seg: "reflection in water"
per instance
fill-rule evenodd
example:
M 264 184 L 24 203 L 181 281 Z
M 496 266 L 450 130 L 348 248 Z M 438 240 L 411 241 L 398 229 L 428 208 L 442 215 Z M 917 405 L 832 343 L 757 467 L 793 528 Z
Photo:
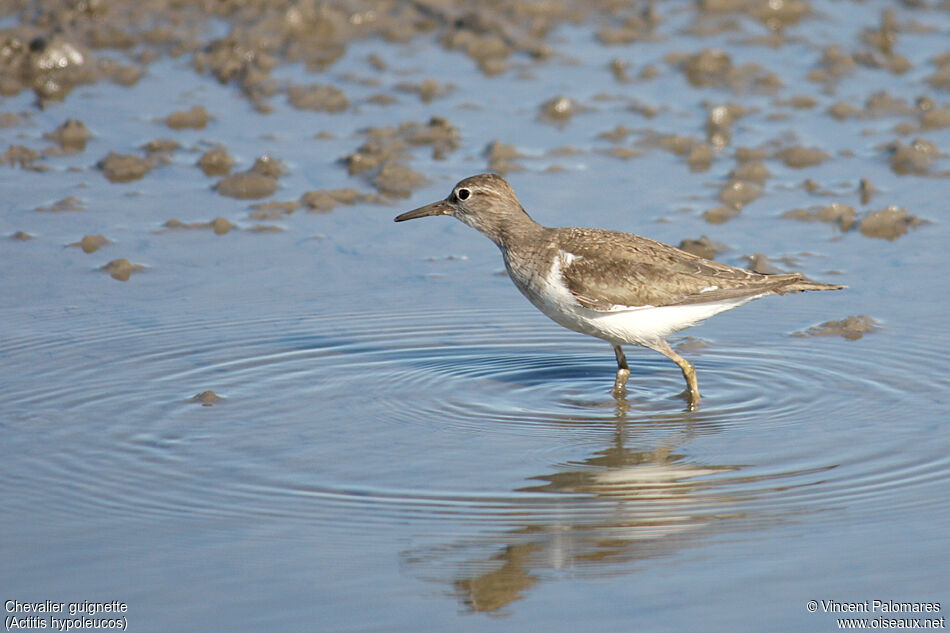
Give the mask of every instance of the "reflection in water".
M 622 401 L 618 403 L 612 444 L 581 462 L 566 464 L 556 472 L 532 478 L 541 483 L 520 488 L 516 492 L 555 495 L 559 511 L 551 521 L 536 522 L 537 514 L 525 507 L 525 524 L 501 533 L 476 537 L 436 552 L 412 554 L 410 563 L 444 565 L 446 557 L 452 559 L 453 588 L 462 603 L 471 611 L 494 612 L 520 599 L 544 577 L 544 570 L 571 570 L 598 575 L 618 572 L 612 565 L 665 555 L 694 541 L 710 523 L 742 516 L 723 507 L 729 497 L 709 493 L 716 484 L 715 475 L 740 469 L 736 466 L 714 466 L 689 463 L 685 455 L 676 453 L 674 449 L 692 436 L 693 417 L 685 413 L 678 424 L 663 423 L 674 431 L 657 441 L 655 425 L 627 419 L 628 404 Z
M 523 592 L 538 583 L 538 577 L 531 574 L 530 570 L 534 565 L 532 561 L 543 547 L 542 543 L 529 542 L 507 545 L 502 552 L 491 559 L 502 564 L 499 568 L 480 575 L 456 580 L 454 584 L 460 598 L 465 605 L 473 611 L 493 612 L 523 597 Z

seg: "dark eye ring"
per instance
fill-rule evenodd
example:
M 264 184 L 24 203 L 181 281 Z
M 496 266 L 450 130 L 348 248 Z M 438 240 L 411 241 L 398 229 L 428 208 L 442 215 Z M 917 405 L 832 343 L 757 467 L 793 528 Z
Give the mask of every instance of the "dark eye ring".
M 459 200 L 464 200 L 468 199 L 470 195 L 470 190 L 463 188 L 457 191 L 456 195 Z

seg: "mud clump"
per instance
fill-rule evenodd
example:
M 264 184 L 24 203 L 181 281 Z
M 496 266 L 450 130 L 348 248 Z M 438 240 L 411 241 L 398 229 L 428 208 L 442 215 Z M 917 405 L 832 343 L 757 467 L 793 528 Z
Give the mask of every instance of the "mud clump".
M 777 32 L 783 31 L 786 27 L 796 25 L 805 17 L 813 13 L 809 2 L 802 0 L 782 0 L 772 2 L 754 3 L 749 11 L 750 15 L 761 21 L 770 30 Z
M 950 108 L 945 107 L 943 108 L 931 108 L 924 110 L 920 116 L 920 126 L 924 129 L 940 129 L 950 127 Z
M 210 389 L 190 397 L 190 401 L 201 404 L 202 406 L 209 407 L 224 401 L 224 397 L 220 396 Z
M 844 77 L 854 72 L 858 66 L 852 55 L 848 53 L 844 53 L 836 46 L 832 45 L 824 48 L 818 67 L 809 72 L 807 76 L 808 80 L 832 86 Z
M 216 235 L 222 235 L 228 233 L 236 226 L 228 220 L 222 217 L 217 217 L 212 220 L 210 224 L 213 231 Z
M 290 215 L 300 208 L 300 202 L 293 200 L 289 201 L 268 201 L 251 205 L 252 212 L 248 215 L 252 219 L 257 220 L 282 218 Z
M 108 79 L 120 85 L 128 87 L 134 85 L 140 80 L 144 73 L 144 69 L 134 65 L 123 64 L 111 59 L 105 59 L 101 58 L 97 61 L 96 68 L 102 77 Z M 147 59 L 149 54 L 145 54 L 142 58 Z
M 917 228 L 925 222 L 914 215 L 910 214 L 904 209 L 892 205 L 884 209 L 872 212 L 863 218 L 859 226 L 860 232 L 867 237 L 882 239 L 892 241 L 907 233 L 910 228 Z
M 716 157 L 716 148 L 710 144 L 691 137 L 674 134 L 658 134 L 651 131 L 641 135 L 635 145 L 642 147 L 656 147 L 685 158 L 684 159 L 692 172 L 707 171 Z M 607 152 L 613 155 L 626 158 L 640 155 L 629 148 L 616 148 L 617 151 Z
M 109 181 L 115 183 L 128 182 L 140 179 L 153 169 L 154 165 L 150 160 L 138 156 L 111 152 L 107 156 L 98 162 L 97 166 Z
M 852 118 L 860 118 L 863 114 L 863 110 L 860 108 L 846 102 L 838 102 L 828 107 L 828 113 L 834 118 L 839 121 L 841 121 Z
M 171 155 L 182 148 L 179 142 L 172 139 L 153 139 L 142 146 L 142 148 L 148 155 L 150 159 L 163 164 L 171 162 Z
M 237 226 L 225 218 L 221 217 L 217 217 L 209 222 L 201 222 L 185 223 L 176 219 L 172 219 L 165 222 L 163 226 L 168 230 L 183 230 L 206 229 L 211 229 L 215 234 L 220 235 L 226 234 Z
M 934 143 L 919 138 L 912 141 L 909 146 L 897 141 L 887 146 L 887 150 L 890 155 L 889 160 L 892 171 L 900 175 L 915 174 L 924 174 L 928 173 L 935 159 L 940 156 L 940 151 Z
M 265 154 L 257 158 L 249 171 L 265 176 L 276 179 L 287 174 L 287 169 L 283 162 L 276 158 Z
M 711 145 L 704 143 L 699 143 L 692 146 L 686 158 L 686 162 L 692 172 L 701 172 L 709 169 L 715 157 L 715 151 Z
M 885 91 L 879 91 L 870 95 L 866 100 L 864 108 L 866 118 L 874 118 L 894 116 L 912 116 L 917 112 L 917 108 L 907 100 L 901 97 L 892 95 Z
M 556 124 L 565 124 L 579 111 L 579 107 L 573 99 L 565 96 L 558 96 L 550 99 L 541 104 L 539 108 L 539 119 L 545 122 Z
M 931 61 L 937 68 L 936 72 L 928 77 L 927 81 L 932 87 L 943 90 L 950 90 L 950 52 L 945 52 L 934 57 Z
M 459 133 L 457 128 L 443 118 L 433 117 L 427 124 L 412 122 L 402 123 L 398 127 L 370 128 L 364 131 L 367 140 L 354 152 L 341 159 L 350 175 L 362 174 L 381 194 L 388 196 L 407 197 L 413 189 L 420 187 L 426 182 L 424 176 L 405 165 L 409 158 L 409 148 L 420 146 L 428 146 L 432 148 L 433 159 L 440 160 L 459 145 Z
M 826 206 L 815 207 L 811 209 L 795 209 L 782 214 L 781 218 L 805 221 L 818 221 L 836 224 L 843 232 L 847 232 L 857 224 L 857 211 L 849 205 L 838 202 L 834 202 Z
M 787 148 L 782 150 L 777 153 L 777 157 L 784 162 L 787 166 L 798 169 L 818 165 L 830 159 L 830 156 L 822 150 L 814 148 L 808 148 L 797 146 Z
M 10 235 L 10 239 L 18 241 L 28 241 L 34 239 L 33 235 L 25 231 L 19 230 Z
M 717 205 L 717 206 L 704 212 L 702 217 L 707 222 L 711 224 L 722 224 L 728 221 L 738 215 L 740 211 L 733 207 L 729 207 L 721 205 Z
M 494 140 L 489 143 L 484 150 L 484 154 L 487 160 L 489 170 L 502 175 L 512 172 L 524 170 L 524 166 L 517 162 L 517 161 L 525 156 L 512 144 L 507 144 Z
M 865 30 L 862 37 L 863 41 L 871 48 L 867 50 L 857 52 L 854 57 L 857 62 L 870 68 L 881 68 L 886 69 L 896 74 L 904 73 L 912 67 L 909 61 L 895 51 L 897 36 L 900 29 L 897 20 L 896 15 L 892 9 L 888 9 L 882 12 L 880 24 L 877 28 Z
M 893 55 L 899 29 L 895 13 L 891 8 L 882 12 L 880 25 L 877 28 L 865 30 L 861 38 L 870 46 L 885 55 Z
M 80 120 L 69 118 L 52 132 L 46 134 L 45 138 L 56 142 L 65 153 L 77 153 L 83 151 L 91 137 L 91 133 L 85 124 Z
M 423 124 L 414 122 L 401 124 L 396 133 L 412 146 L 428 146 L 432 148 L 432 157 L 436 160 L 442 160 L 451 152 L 459 148 L 460 136 L 458 128 L 442 117 L 432 117 L 427 123 Z
M 775 102 L 776 105 L 787 106 L 796 109 L 804 110 L 813 108 L 817 106 L 819 102 L 816 98 L 808 95 L 796 95 L 785 99 L 781 99 Z
M 21 145 L 10 145 L 4 153 L 0 157 L 0 165 L 6 164 L 12 167 L 18 166 L 23 169 L 28 169 L 33 167 L 34 162 L 41 157 L 40 153 L 28 147 Z
M 95 252 L 101 248 L 111 243 L 111 241 L 103 235 L 99 234 L 94 235 L 85 235 L 81 240 L 69 244 L 70 247 L 79 247 L 87 254 Z
M 651 132 L 641 136 L 636 142 L 637 146 L 656 147 L 677 155 L 682 156 L 686 155 L 695 144 L 700 142 L 694 138 L 673 134 L 659 134 Z
M 440 12 L 435 23 L 445 29 L 441 41 L 444 47 L 462 51 L 473 60 L 484 74 L 491 76 L 503 72 L 507 67 L 507 59 L 516 52 L 525 54 L 535 59 L 549 58 L 551 51 L 540 41 L 539 36 L 544 34 L 544 27 L 532 28 L 531 21 L 525 21 L 526 16 L 520 16 L 512 9 L 497 11 L 485 11 L 476 5 L 470 5 L 475 7 L 455 16 L 446 12 Z
M 224 178 L 217 183 L 216 189 L 219 194 L 238 199 L 260 199 L 274 194 L 279 184 L 275 178 L 252 172 L 242 172 Z
M 276 84 L 270 76 L 270 71 L 277 65 L 277 59 L 265 49 L 274 47 L 272 42 L 269 46 L 258 40 L 259 34 L 233 34 L 208 43 L 193 56 L 192 63 L 196 71 L 201 73 L 209 72 L 223 84 L 234 82 L 239 84 L 243 93 L 260 112 L 267 112 L 269 108 L 266 103 L 266 98 L 272 96 L 277 90 Z
M 757 199 L 762 193 L 762 187 L 754 183 L 739 180 L 729 181 L 720 191 L 719 196 L 720 202 L 729 207 L 739 210 L 751 202 Z
M 858 188 L 861 204 L 868 205 L 871 199 L 877 192 L 877 190 L 871 182 L 866 178 L 861 178 L 859 182 Z
M 276 225 L 271 225 L 257 224 L 244 229 L 248 232 L 261 234 L 272 233 L 277 233 L 282 232 L 286 229 Z
M 114 279 L 121 281 L 128 281 L 132 273 L 142 271 L 145 267 L 139 264 L 134 264 L 125 258 L 120 258 L 111 261 L 107 264 L 101 267 L 100 270 L 109 274 Z
M 618 143 L 627 139 L 632 132 L 631 129 L 622 124 L 619 124 L 612 129 L 597 135 L 597 138 L 614 143 Z
M 761 185 L 771 176 L 771 173 L 761 160 L 750 160 L 739 165 L 731 172 L 730 176 L 732 180 L 749 182 Z
M 197 163 L 206 176 L 223 176 L 229 174 L 234 165 L 234 160 L 223 146 L 217 146 L 205 152 L 199 159 Z
M 629 74 L 630 66 L 628 62 L 620 58 L 614 58 L 608 63 L 608 68 L 613 75 L 616 81 L 623 83 L 628 83 L 632 80 Z
M 404 82 L 397 84 L 395 88 L 399 91 L 418 95 L 423 103 L 428 103 L 438 98 L 444 97 L 449 94 L 455 89 L 455 85 L 450 83 L 441 83 L 434 79 L 430 78 L 424 80 L 420 83 Z
M 742 165 L 752 161 L 762 161 L 769 158 L 769 152 L 764 149 L 749 147 L 737 147 L 735 151 L 735 159 L 738 165 Z
M 707 141 L 717 149 L 721 149 L 730 144 L 732 137 L 732 127 L 735 121 L 747 113 L 747 109 L 735 104 L 712 106 L 708 112 L 705 127 Z
M 628 160 L 637 157 L 642 156 L 642 152 L 634 148 L 623 146 L 615 146 L 607 149 L 604 153 L 615 158 L 623 160 Z
M 730 55 L 725 51 L 718 49 L 707 49 L 688 57 L 683 65 L 683 70 L 688 80 L 692 85 L 697 87 L 719 85 L 724 84 L 729 73 L 734 68 Z
M 427 181 L 423 175 L 400 163 L 387 162 L 373 180 L 374 186 L 383 194 L 404 198 L 409 197 L 413 190 L 424 185 Z
M 830 320 L 800 332 L 793 333 L 792 336 L 799 337 L 826 336 L 840 336 L 848 340 L 856 340 L 861 338 L 866 334 L 880 330 L 880 323 L 868 315 L 852 315 L 840 320 Z
M 713 241 L 709 237 L 704 235 L 697 239 L 685 239 L 680 242 L 678 247 L 682 250 L 704 258 L 712 260 L 720 253 L 728 250 L 728 246 L 720 242 Z
M 185 111 L 176 111 L 166 117 L 163 122 L 170 128 L 176 130 L 187 129 L 204 129 L 212 118 L 202 106 L 194 106 L 190 109 Z
M 47 101 L 62 101 L 77 85 L 94 82 L 97 78 L 97 73 L 84 46 L 77 41 L 58 33 L 48 37 L 39 35 L 36 29 L 19 29 L 0 34 L 0 78 L 0 94 L 13 95 L 24 89 L 32 89 L 42 107 Z
M 747 261 L 746 269 L 759 274 L 770 275 L 783 273 L 784 271 L 773 264 L 767 256 L 761 253 L 755 253 L 751 255 L 742 257 Z
M 738 92 L 750 91 L 761 92 L 773 92 L 781 88 L 782 84 L 777 75 L 768 71 L 756 63 L 748 63 L 738 66 L 734 65 L 730 55 L 721 49 L 706 49 L 695 54 L 687 56 L 681 63 L 681 67 L 689 83 L 696 87 L 719 87 Z M 675 63 L 681 58 L 673 54 L 668 60 Z
M 297 109 L 335 113 L 342 112 L 349 107 L 349 101 L 341 90 L 333 86 L 325 84 L 314 84 L 307 86 L 293 86 L 287 90 L 288 99 L 292 106 Z
M 69 196 L 55 202 L 50 205 L 36 207 L 35 210 L 41 212 L 64 212 L 80 211 L 86 208 L 85 207 L 84 203 L 79 199 L 73 196 Z
M 322 190 L 316 190 L 308 192 L 302 195 L 299 202 L 312 212 L 317 213 L 329 212 L 341 204 L 348 205 L 353 205 L 362 202 L 373 201 L 373 197 L 362 193 L 355 189 L 349 188 L 340 188 L 342 189 Z

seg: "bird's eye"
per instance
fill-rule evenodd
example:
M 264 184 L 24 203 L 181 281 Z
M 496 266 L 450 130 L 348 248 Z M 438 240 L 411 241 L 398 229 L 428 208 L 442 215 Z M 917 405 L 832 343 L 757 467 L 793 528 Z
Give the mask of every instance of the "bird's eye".
M 463 188 L 457 191 L 456 195 L 459 200 L 464 200 L 468 199 L 470 195 L 470 190 Z

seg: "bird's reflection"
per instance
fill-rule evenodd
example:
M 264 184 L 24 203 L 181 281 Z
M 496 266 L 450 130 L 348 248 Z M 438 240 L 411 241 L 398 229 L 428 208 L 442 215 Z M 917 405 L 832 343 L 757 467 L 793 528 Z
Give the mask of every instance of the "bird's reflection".
M 737 517 L 728 496 L 715 491 L 718 474 L 738 470 L 739 466 L 710 466 L 696 463 L 675 450 L 692 436 L 695 417 L 686 412 L 678 421 L 664 420 L 662 437 L 657 438 L 657 423 L 629 420 L 626 402 L 618 399 L 614 432 L 610 445 L 581 462 L 570 463 L 552 473 L 540 475 L 515 492 L 525 493 L 524 524 L 500 533 L 456 543 L 436 551 L 412 553 L 410 563 L 442 567 L 450 558 L 453 590 L 468 611 L 495 612 L 520 599 L 554 569 L 594 575 L 630 572 L 638 560 L 662 556 L 698 541 L 713 523 Z

